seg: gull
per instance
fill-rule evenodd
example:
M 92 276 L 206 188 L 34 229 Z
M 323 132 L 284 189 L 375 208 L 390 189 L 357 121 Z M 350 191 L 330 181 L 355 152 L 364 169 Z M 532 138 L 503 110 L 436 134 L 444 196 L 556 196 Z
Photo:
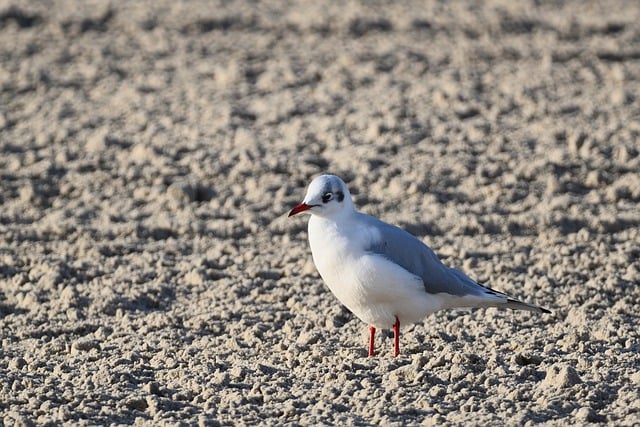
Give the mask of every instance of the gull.
M 540 313 L 551 313 L 547 309 L 520 301 L 483 285 L 472 279 L 461 271 L 443 264 L 432 249 L 420 240 L 402 229 L 356 210 L 349 191 L 343 180 L 334 175 L 321 175 L 312 180 L 302 202 L 290 210 L 289 217 L 302 213 L 311 213 L 308 223 L 308 237 L 314 263 L 321 277 L 338 300 L 362 321 L 369 325 L 370 336 L 368 355 L 374 356 L 374 341 L 376 329 L 394 329 L 394 357 L 400 354 L 400 324 L 414 323 L 439 310 L 464 307 L 503 307 Z

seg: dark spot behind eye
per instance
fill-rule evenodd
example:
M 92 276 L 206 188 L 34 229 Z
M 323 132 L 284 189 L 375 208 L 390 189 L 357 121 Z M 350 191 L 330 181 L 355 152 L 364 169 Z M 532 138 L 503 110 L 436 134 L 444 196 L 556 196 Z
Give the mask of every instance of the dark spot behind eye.
M 344 198 L 344 193 L 341 191 L 337 191 L 336 194 L 338 202 L 342 202 Z

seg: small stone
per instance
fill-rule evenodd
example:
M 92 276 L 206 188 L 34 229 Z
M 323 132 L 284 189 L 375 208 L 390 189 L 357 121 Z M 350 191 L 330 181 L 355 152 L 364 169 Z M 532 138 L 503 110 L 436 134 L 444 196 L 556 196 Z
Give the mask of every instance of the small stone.
M 39 280 L 38 285 L 46 289 L 54 289 L 57 285 L 61 283 L 61 278 L 59 274 L 55 271 L 51 271 L 44 274 Z
M 191 183 L 184 181 L 180 181 L 172 183 L 168 188 L 167 192 L 171 197 L 177 200 L 185 202 L 189 202 L 195 200 L 196 192 L 195 188 Z
M 439 385 L 434 385 L 436 386 L 431 387 L 429 391 L 429 396 L 433 398 L 440 398 L 445 396 L 446 394 L 446 390 L 443 386 Z
M 26 366 L 27 364 L 26 360 L 20 357 L 19 357 L 12 359 L 9 363 L 9 368 L 12 369 L 19 370 Z
M 523 353 L 519 353 L 514 356 L 514 362 L 517 364 L 521 366 L 531 365 L 531 364 L 535 365 L 539 365 L 541 363 L 542 359 L 538 356 L 525 354 Z
M 281 272 L 277 270 L 259 270 L 259 271 L 254 272 L 253 277 L 259 277 L 263 279 L 278 280 L 281 278 Z
M 92 338 L 82 338 L 73 342 L 71 346 L 71 354 L 77 354 L 81 352 L 89 351 L 93 349 L 99 349 L 99 345 L 98 341 Z
M 148 405 L 147 400 L 141 397 L 133 397 L 125 401 L 125 404 L 128 408 L 140 411 L 145 411 L 148 407 Z
M 302 332 L 298 337 L 296 341 L 297 345 L 312 345 L 318 342 L 319 338 L 318 334 L 311 332 Z
M 113 329 L 107 326 L 100 326 L 94 333 L 95 338 L 102 341 L 106 339 L 107 337 L 113 333 Z
M 64 287 L 64 289 L 60 293 L 60 300 L 68 307 L 73 307 L 77 305 L 78 301 L 78 294 L 74 286 L 69 285 Z
M 79 309 L 75 308 L 68 308 L 65 313 L 67 317 L 67 319 L 74 322 L 79 320 L 83 317 L 82 313 Z
M 456 382 L 463 379 L 467 374 L 467 372 L 463 365 L 457 363 L 453 363 L 450 368 L 449 372 L 450 376 L 450 381 L 452 382 Z
M 235 366 L 229 370 L 229 375 L 235 380 L 240 380 L 244 378 L 245 377 L 245 373 L 243 369 L 239 366 Z
M 309 261 L 305 262 L 302 270 L 302 274 L 306 276 L 312 276 L 317 274 L 315 266 L 312 261 L 308 260 Z
M 148 383 L 143 387 L 143 390 L 147 392 L 148 393 L 159 396 L 163 395 L 162 394 L 160 388 L 160 386 L 158 382 L 153 381 Z
M 547 370 L 545 379 L 541 383 L 542 386 L 548 388 L 567 388 L 577 384 L 580 384 L 582 381 L 575 369 L 573 367 L 566 365 L 553 365 Z
M 575 418 L 577 421 L 588 422 L 594 422 L 598 421 L 595 413 L 592 408 L 586 407 L 582 407 L 576 411 Z

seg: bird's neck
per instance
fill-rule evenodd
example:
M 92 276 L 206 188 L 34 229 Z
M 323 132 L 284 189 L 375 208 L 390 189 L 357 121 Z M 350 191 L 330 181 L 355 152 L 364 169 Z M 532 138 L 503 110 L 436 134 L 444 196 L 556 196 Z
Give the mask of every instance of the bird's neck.
M 338 212 L 336 212 L 331 215 L 322 217 L 318 216 L 319 219 L 327 224 L 335 224 L 337 225 L 346 224 L 350 222 L 352 218 L 354 218 L 357 212 L 353 206 L 345 206 L 345 208 Z

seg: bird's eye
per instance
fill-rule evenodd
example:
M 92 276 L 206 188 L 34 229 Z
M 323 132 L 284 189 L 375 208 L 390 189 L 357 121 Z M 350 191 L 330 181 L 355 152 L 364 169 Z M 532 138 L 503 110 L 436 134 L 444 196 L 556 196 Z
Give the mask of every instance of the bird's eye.
M 327 203 L 331 200 L 333 199 L 333 195 L 331 192 L 327 192 L 322 195 L 322 201 L 323 203 Z

